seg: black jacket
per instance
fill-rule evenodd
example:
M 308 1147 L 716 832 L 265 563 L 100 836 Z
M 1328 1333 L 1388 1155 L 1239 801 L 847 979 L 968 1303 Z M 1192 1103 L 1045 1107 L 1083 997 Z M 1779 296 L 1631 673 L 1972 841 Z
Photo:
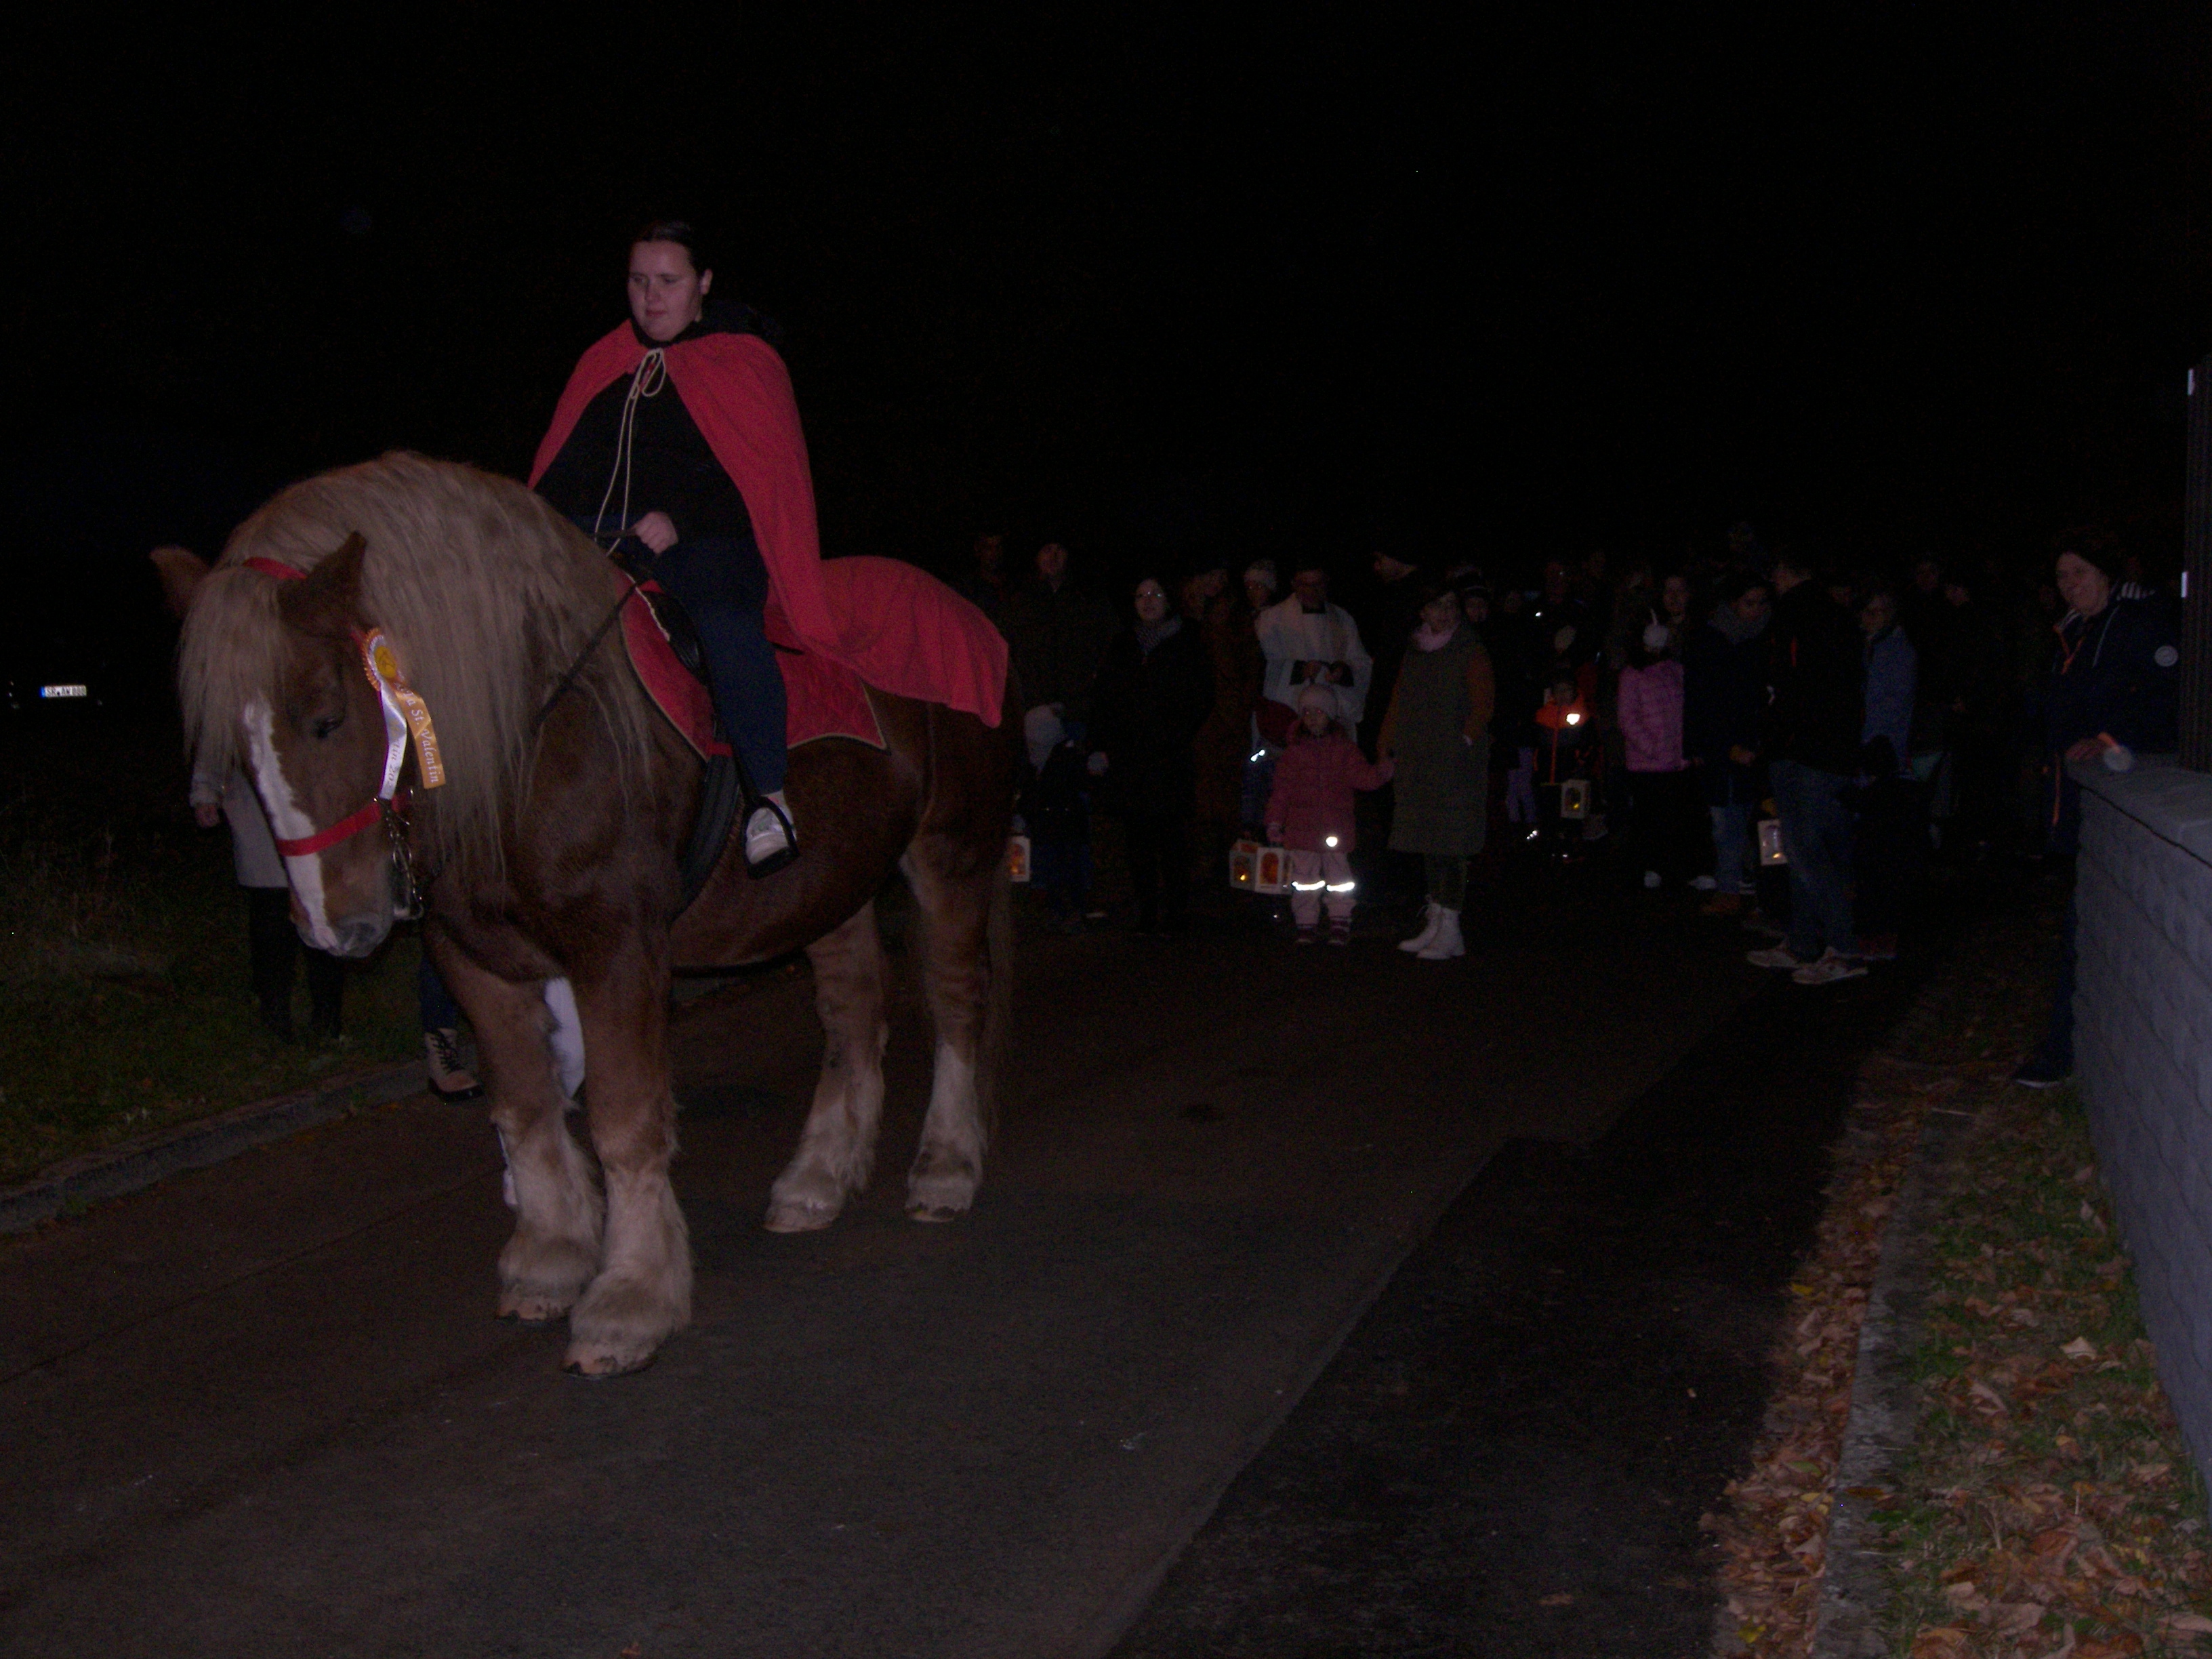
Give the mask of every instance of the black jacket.
M 1211 710 L 1213 698 L 1211 668 L 1199 629 L 1186 621 L 1176 633 L 1158 641 L 1150 654 L 1140 653 L 1133 632 L 1124 631 L 1111 645 L 1098 678 L 1090 740 L 1109 757 L 1103 793 L 1111 809 L 1137 816 L 1188 818 L 1194 811 L 1195 764 L 1192 743 Z
M 2060 647 L 2052 659 L 2051 684 L 2045 703 L 2046 739 L 2051 749 L 2061 751 L 2077 741 L 2105 734 L 2140 752 L 2166 753 L 2178 749 L 2178 643 L 2170 618 L 2149 601 L 2113 599 L 2094 618 L 2070 614 L 2058 626 Z
M 1760 744 L 1766 696 L 1766 638 L 1764 631 L 1740 641 L 1732 641 L 1711 622 L 1692 631 L 1684 648 L 1685 754 L 1699 763 L 1698 775 L 1709 805 L 1725 805 L 1753 799 L 1753 769 L 1735 762 L 1729 751 L 1738 748 L 1756 751 Z
M 1056 590 L 1039 577 L 1008 596 L 995 619 L 1009 646 L 1024 703 L 1029 707 L 1059 704 L 1066 720 L 1089 721 L 1098 672 L 1116 626 L 1112 605 L 1070 576 Z
M 1766 760 L 1795 762 L 1827 773 L 1854 776 L 1859 772 L 1863 706 L 1863 639 L 1851 617 L 1812 580 L 1805 580 L 1776 600 L 1769 629 L 1768 701 L 1763 746 Z

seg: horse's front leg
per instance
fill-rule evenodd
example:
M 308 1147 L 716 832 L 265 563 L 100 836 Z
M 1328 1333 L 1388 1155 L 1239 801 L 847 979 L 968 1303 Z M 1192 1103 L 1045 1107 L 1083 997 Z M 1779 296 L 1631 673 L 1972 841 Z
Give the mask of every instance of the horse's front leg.
M 849 1195 L 864 1188 L 870 1178 L 884 1091 L 881 1061 L 889 1030 L 884 1004 L 884 961 L 872 902 L 807 950 L 816 976 L 817 1012 L 825 1032 L 825 1048 L 820 1079 L 798 1151 L 774 1185 L 765 1224 L 771 1231 L 787 1232 L 823 1228 L 835 1219 Z
M 539 983 L 513 983 L 488 973 L 433 934 L 429 942 L 434 959 L 476 1030 L 492 1120 L 502 1138 L 514 1188 L 517 1227 L 500 1255 L 499 1316 L 535 1322 L 556 1318 L 568 1312 L 599 1267 L 603 1206 L 587 1159 L 565 1127 L 566 1098 L 557 1080 L 548 1042 L 550 1019 Z
M 572 975 L 589 1063 L 588 1115 L 605 1186 L 606 1217 L 601 1267 L 571 1313 L 568 1368 L 588 1376 L 611 1376 L 641 1368 L 650 1361 L 664 1340 L 691 1319 L 692 1264 L 686 1225 L 668 1178 L 677 1139 L 666 1029 L 670 970 L 665 932 L 638 929 L 588 975 Z

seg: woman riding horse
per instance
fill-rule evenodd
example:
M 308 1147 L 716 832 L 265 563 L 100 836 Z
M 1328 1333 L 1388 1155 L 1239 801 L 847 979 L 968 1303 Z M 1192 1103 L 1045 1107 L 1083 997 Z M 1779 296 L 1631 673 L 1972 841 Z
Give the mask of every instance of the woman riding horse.
M 533 467 L 532 486 L 561 512 L 599 538 L 630 537 L 650 551 L 653 577 L 685 607 L 702 647 L 715 715 L 739 762 L 751 801 L 742 843 L 748 869 L 763 875 L 791 862 L 798 851 L 784 787 L 787 763 L 785 685 L 762 618 L 772 594 L 804 641 L 822 647 L 828 635 L 806 454 L 786 369 L 750 308 L 709 299 L 714 273 L 690 224 L 663 220 L 641 229 L 630 247 L 628 283 L 631 319 L 586 350 L 567 386 Z

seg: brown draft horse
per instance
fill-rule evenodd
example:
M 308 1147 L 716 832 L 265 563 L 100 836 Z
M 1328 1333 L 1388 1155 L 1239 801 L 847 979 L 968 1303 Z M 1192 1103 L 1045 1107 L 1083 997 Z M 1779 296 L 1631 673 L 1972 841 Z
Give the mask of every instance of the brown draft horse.
M 912 1216 L 947 1220 L 968 1209 L 979 1182 L 1011 979 L 1007 846 L 1019 726 L 1011 701 L 996 729 L 957 710 L 869 690 L 889 750 L 831 738 L 794 751 L 787 784 L 803 852 L 793 866 L 756 879 L 728 853 L 679 918 L 678 868 L 702 774 L 696 757 L 646 701 L 613 635 L 586 650 L 625 583 L 592 544 L 520 485 L 462 466 L 392 454 L 288 488 L 240 526 L 211 572 L 179 549 L 154 556 L 185 618 L 179 674 L 188 737 L 204 766 L 245 765 L 283 842 L 302 932 L 314 945 L 356 957 L 375 949 L 393 924 L 400 863 L 374 810 L 388 760 L 385 709 L 362 667 L 362 637 L 380 629 L 433 719 L 448 780 L 391 823 L 404 855 L 426 877 L 424 941 L 477 1030 L 490 1106 L 510 1158 L 518 1223 L 499 1260 L 501 1316 L 570 1322 L 569 1368 L 592 1376 L 635 1370 L 690 1319 L 692 1272 L 686 1225 L 668 1179 L 676 1139 L 666 1024 L 672 969 L 754 963 L 803 946 L 811 959 L 827 1047 L 798 1152 L 774 1185 L 766 1224 L 779 1231 L 825 1227 L 870 1177 L 884 1088 L 885 973 L 872 899 L 902 869 L 926 918 L 925 981 L 937 1037 L 933 1088 L 907 1191 Z M 558 978 L 571 983 L 589 1062 L 588 1121 L 602 1180 L 567 1131 L 544 992 Z M 550 690 L 580 658 L 571 690 L 546 706 Z M 372 831 L 329 840 L 350 820 Z

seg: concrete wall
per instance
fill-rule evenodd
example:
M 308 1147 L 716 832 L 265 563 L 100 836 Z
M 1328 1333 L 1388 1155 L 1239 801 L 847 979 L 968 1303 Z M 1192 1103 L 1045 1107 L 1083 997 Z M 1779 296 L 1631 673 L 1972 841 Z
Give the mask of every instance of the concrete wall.
M 2085 794 L 2077 890 L 2076 1064 L 2105 1180 L 2112 1194 L 2123 1237 L 2134 1261 L 2146 1322 L 2159 1353 L 2159 1370 L 2200 1468 L 2212 1480 L 2212 777 L 2165 764 L 2115 775 L 2097 766 L 2075 769 Z

